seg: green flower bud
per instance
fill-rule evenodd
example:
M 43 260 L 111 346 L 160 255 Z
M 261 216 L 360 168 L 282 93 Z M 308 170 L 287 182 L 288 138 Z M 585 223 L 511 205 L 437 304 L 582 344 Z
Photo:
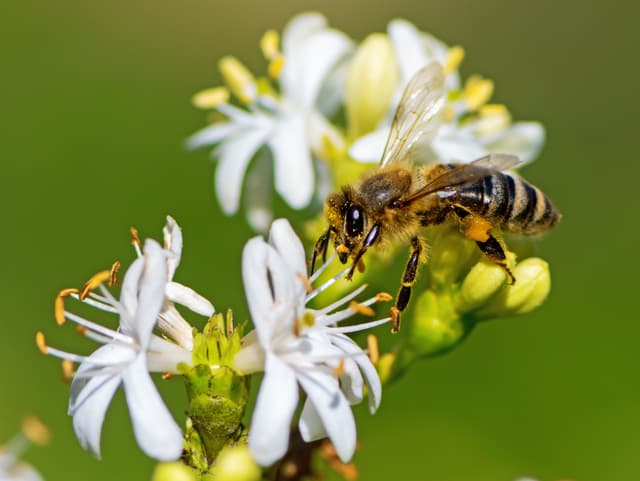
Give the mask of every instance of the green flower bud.
M 548 263 L 539 258 L 528 258 L 516 265 L 513 271 L 516 281 L 514 285 L 506 285 L 503 289 L 486 307 L 479 311 L 478 315 L 484 318 L 492 318 L 506 316 L 510 316 L 527 313 L 540 305 L 546 298 L 550 290 L 550 275 Z
M 375 33 L 370 35 L 360 44 L 350 65 L 346 82 L 345 103 L 348 125 L 348 132 L 351 139 L 355 139 L 376 129 L 378 124 L 388 111 L 398 83 L 398 74 L 393 46 L 385 34 Z
M 462 284 L 457 301 L 457 311 L 463 315 L 482 306 L 498 293 L 505 283 L 507 276 L 504 270 L 499 266 L 483 258 L 481 261 L 474 265 L 465 278 Z
M 473 262 L 478 257 L 478 249 L 474 242 L 468 240 L 455 228 L 439 229 L 432 241 L 429 256 L 428 268 L 430 275 L 430 285 L 439 289 L 445 287 L 447 288 L 453 284 L 460 281 L 462 277 L 470 268 Z
M 159 463 L 155 468 L 152 477 L 152 481 L 197 481 L 196 475 L 193 469 L 188 467 L 180 462 L 177 461 L 173 462 Z
M 261 470 L 252 458 L 248 448 L 244 445 L 238 446 L 230 446 L 223 449 L 220 453 L 217 459 L 216 464 L 211 471 L 213 479 L 217 481 L 259 481 L 261 478 Z

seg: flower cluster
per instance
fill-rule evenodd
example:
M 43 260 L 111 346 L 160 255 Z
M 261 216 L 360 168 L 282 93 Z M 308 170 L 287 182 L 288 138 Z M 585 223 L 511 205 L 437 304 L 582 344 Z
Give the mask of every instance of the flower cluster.
M 19 460 L 21 455 L 33 444 L 39 445 L 43 445 L 48 443 L 50 439 L 50 433 L 47 427 L 37 418 L 33 416 L 26 416 L 23 421 L 21 431 L 5 444 L 0 446 L 0 480 L 7 481 L 41 481 L 42 479 L 39 473 L 31 466 Z
M 269 178 L 274 177 L 275 189 L 293 209 L 307 207 L 315 199 L 321 202 L 328 190 L 349 182 L 364 168 L 356 163 L 376 163 L 380 161 L 398 102 L 407 83 L 419 69 L 431 63 L 441 63 L 445 76 L 446 92 L 441 124 L 427 149 L 421 153 L 420 162 L 468 162 L 491 152 L 508 152 L 519 156 L 524 163 L 533 160 L 541 150 L 545 136 L 543 127 L 537 122 L 512 122 L 508 109 L 502 104 L 489 103 L 495 87 L 491 80 L 474 74 L 463 83 L 457 70 L 465 55 L 460 46 L 451 47 L 403 19 L 389 22 L 386 34 L 371 34 L 357 46 L 347 35 L 329 27 L 325 18 L 316 12 L 295 16 L 283 30 L 281 51 L 278 33 L 270 29 L 259 43 L 268 62 L 268 75 L 257 79 L 235 57 L 224 57 L 218 64 L 227 87 L 211 87 L 196 94 L 193 101 L 197 107 L 217 112 L 212 124 L 193 135 L 187 142 L 189 147 L 216 146 L 211 155 L 217 161 L 216 192 L 225 214 L 238 211 L 244 176 L 250 164 L 254 163 L 246 179 L 246 211 L 249 222 L 256 230 L 265 231 L 271 218 Z M 230 103 L 231 93 L 241 106 Z

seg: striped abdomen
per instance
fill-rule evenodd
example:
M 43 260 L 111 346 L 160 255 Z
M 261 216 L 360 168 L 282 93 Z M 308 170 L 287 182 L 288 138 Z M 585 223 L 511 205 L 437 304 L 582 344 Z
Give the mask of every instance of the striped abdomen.
M 560 220 L 560 214 L 550 200 L 541 190 L 525 181 L 516 175 L 507 173 L 496 173 L 476 182 L 456 188 L 455 202 L 467 208 L 473 213 L 479 215 L 504 231 L 518 234 L 533 235 L 544 232 L 554 226 Z

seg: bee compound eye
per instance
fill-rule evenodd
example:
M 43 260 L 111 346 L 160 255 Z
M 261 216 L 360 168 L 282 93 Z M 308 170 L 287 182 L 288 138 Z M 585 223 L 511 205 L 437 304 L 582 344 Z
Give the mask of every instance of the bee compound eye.
M 362 234 L 364 230 L 364 214 L 360 206 L 356 205 L 351 205 L 348 209 L 346 215 L 346 219 L 345 223 L 346 231 L 349 236 L 357 236 Z

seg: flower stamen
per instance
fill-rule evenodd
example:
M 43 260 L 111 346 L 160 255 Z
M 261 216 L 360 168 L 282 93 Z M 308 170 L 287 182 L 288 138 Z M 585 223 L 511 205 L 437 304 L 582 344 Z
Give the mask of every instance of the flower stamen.
M 80 300 L 86 299 L 91 291 L 95 289 L 105 282 L 111 281 L 112 275 L 111 270 L 105 270 L 97 273 L 92 276 L 83 286 L 80 291 L 79 296 Z
M 56 298 L 54 302 L 54 318 L 57 324 L 60 325 L 64 324 L 66 321 L 64 315 L 64 298 L 67 297 L 76 295 L 80 292 L 75 288 L 67 288 L 61 290 Z
M 71 360 L 63 359 L 61 363 L 62 375 L 63 382 L 70 383 L 75 375 L 76 372 L 74 368 L 74 364 Z
M 131 241 L 136 251 L 138 257 L 142 256 L 141 247 L 141 242 L 138 234 L 138 230 L 134 227 L 130 227 L 130 231 Z
M 337 366 L 334 368 L 333 373 L 334 377 L 338 378 L 342 376 L 344 374 L 345 370 L 345 357 L 341 358 Z
M 379 348 L 378 341 L 377 337 L 373 334 L 368 334 L 367 339 L 367 350 L 370 359 L 373 365 L 377 364 L 379 360 Z
M 312 292 L 313 290 L 313 286 L 310 280 L 307 276 L 303 274 L 298 272 L 297 274 L 296 272 L 296 276 L 303 284 L 307 293 L 307 294 Z
M 375 316 L 375 311 L 370 307 L 359 303 L 355 301 L 351 301 L 349 304 L 349 309 L 359 314 L 369 317 Z M 377 297 L 375 298 L 377 303 Z
M 110 271 L 109 284 L 110 287 L 114 287 L 118 282 L 117 278 L 117 274 L 121 266 L 121 264 L 119 261 L 115 261 L 112 266 Z

